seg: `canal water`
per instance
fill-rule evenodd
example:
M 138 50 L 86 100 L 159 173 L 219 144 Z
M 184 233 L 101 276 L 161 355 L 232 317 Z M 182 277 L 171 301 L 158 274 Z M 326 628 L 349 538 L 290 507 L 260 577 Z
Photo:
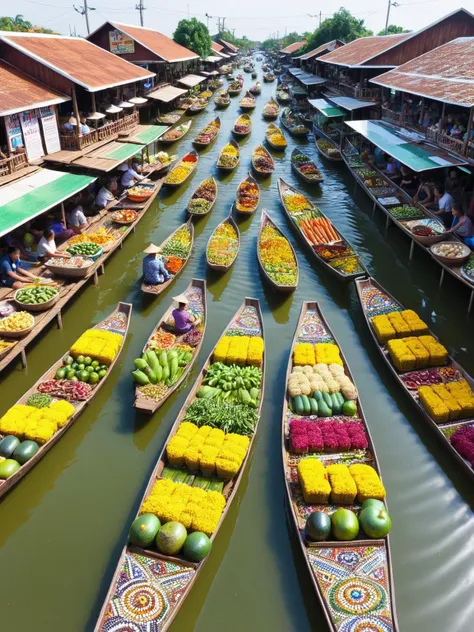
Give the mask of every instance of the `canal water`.
M 403 304 L 418 311 L 463 366 L 474 373 L 474 342 L 466 289 L 448 276 L 441 290 L 438 286 L 440 268 L 419 250 L 409 262 L 409 241 L 393 227 L 386 230 L 383 215 L 372 216 L 372 207 L 343 166 L 322 162 L 315 150 L 313 138 L 303 141 L 290 138 L 286 153 L 275 154 L 276 171 L 262 186 L 262 204 L 295 245 L 301 270 L 298 290 L 290 297 L 277 296 L 264 282 L 257 267 L 256 248 L 259 214 L 240 223 L 241 249 L 234 267 L 222 277 L 206 269 L 205 250 L 210 234 L 229 212 L 239 182 L 248 174 L 252 149 L 264 140 L 263 104 L 275 93 L 276 84 L 262 84 L 250 136 L 241 142 L 241 162 L 235 173 L 219 175 L 214 164 L 221 148 L 231 137 L 231 128 L 238 114 L 238 96 L 227 110 L 215 111 L 212 101 L 205 112 L 193 118 L 192 132 L 172 149 L 181 156 L 190 149 L 193 135 L 218 114 L 222 120 L 221 134 L 211 148 L 201 151 L 197 170 L 183 188 L 163 193 L 119 251 L 111 258 L 97 288 L 89 284 L 65 311 L 62 330 L 49 329 L 28 352 L 28 370 L 17 366 L 2 375 L 0 389 L 3 412 L 17 400 L 87 327 L 105 317 L 120 300 L 134 303 L 129 335 L 121 359 L 99 394 L 65 436 L 0 504 L 0 617 L 2 630 L 49 632 L 92 631 L 128 531 L 154 464 L 190 387 L 210 350 L 245 296 L 260 298 L 265 322 L 267 369 L 263 413 L 252 455 L 232 507 L 215 542 L 210 559 L 172 626 L 172 630 L 204 632 L 325 631 L 327 627 L 307 572 L 286 507 L 281 459 L 280 418 L 288 351 L 303 300 L 317 300 L 344 351 L 357 384 L 383 472 L 393 524 L 391 546 L 400 628 L 404 632 L 466 632 L 472 630 L 474 539 L 472 484 L 437 440 L 400 389 L 379 356 L 364 322 L 353 284 L 345 286 L 330 277 L 311 260 L 286 223 L 277 193 L 278 176 L 308 193 L 360 253 L 371 274 Z M 187 382 L 152 418 L 135 412 L 130 372 L 147 336 L 168 306 L 172 296 L 184 290 L 193 277 L 206 278 L 208 285 L 208 329 L 201 353 Z M 217 203 L 209 216 L 196 220 L 195 247 L 188 266 L 172 287 L 160 297 L 150 301 L 140 294 L 142 249 L 151 242 L 159 243 L 184 220 L 186 204 L 196 186 L 212 173 L 220 185 Z M 319 162 L 326 181 L 321 187 L 307 188 L 292 175 L 289 158 L 293 147 L 300 146 Z M 249 74 L 244 86 L 252 85 Z

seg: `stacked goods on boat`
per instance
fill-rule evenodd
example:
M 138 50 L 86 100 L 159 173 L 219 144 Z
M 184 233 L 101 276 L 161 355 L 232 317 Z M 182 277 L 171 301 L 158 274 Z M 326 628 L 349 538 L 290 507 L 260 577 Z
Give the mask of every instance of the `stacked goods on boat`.
M 235 147 L 233 143 L 230 142 L 225 145 L 220 154 L 217 162 L 217 166 L 221 168 L 228 169 L 232 169 L 236 167 L 239 161 L 240 153 L 238 147 Z
M 84 243 L 92 243 L 97 245 L 102 246 L 114 241 L 114 238 L 106 232 L 106 230 L 102 227 L 97 230 L 93 232 L 86 234 L 79 234 L 72 237 L 66 242 L 69 252 L 69 247 L 70 247 Z
M 260 145 L 253 151 L 252 158 L 252 162 L 255 169 L 258 173 L 265 174 L 271 174 L 275 168 L 275 164 L 272 158 L 268 152 Z
M 269 118 L 275 118 L 278 116 L 279 112 L 279 105 L 272 98 L 270 101 L 266 103 L 263 109 L 263 116 Z
M 260 260 L 266 272 L 273 281 L 279 285 L 286 286 L 295 286 L 298 280 L 298 265 L 294 253 L 288 240 L 273 226 L 269 222 L 262 228 L 258 245 Z
M 163 247 L 162 253 L 165 258 L 165 266 L 168 272 L 174 276 L 180 271 L 189 256 L 192 244 L 192 240 L 190 228 L 186 223 L 181 228 L 176 231 L 166 242 Z
M 195 215 L 203 215 L 208 213 L 214 205 L 217 195 L 217 183 L 212 176 L 201 183 L 194 192 L 188 204 L 187 209 L 188 213 Z
M 229 266 L 235 258 L 238 252 L 239 246 L 239 238 L 236 229 L 230 222 L 222 223 L 218 226 L 209 240 L 206 253 L 209 264 L 216 266 Z
M 258 205 L 260 197 L 260 191 L 258 185 L 253 179 L 249 177 L 240 184 L 237 192 L 236 201 L 236 208 L 239 213 L 253 213 L 256 209 Z
M 193 142 L 200 145 L 207 145 L 211 143 L 216 137 L 220 129 L 220 123 L 217 119 L 208 123 L 199 133 L 196 137 Z
M 264 339 L 258 335 L 244 335 L 246 330 L 230 328 L 218 343 L 196 396 L 189 404 L 176 431 L 166 445 L 166 463 L 140 509 L 140 516 L 130 525 L 129 542 L 146 549 L 156 548 L 162 555 L 180 556 L 190 562 L 201 562 L 211 550 L 211 539 L 218 526 L 226 506 L 226 489 L 238 474 L 246 457 L 258 418 L 261 390 Z
M 270 144 L 276 148 L 283 149 L 287 147 L 287 142 L 285 137 L 280 129 L 272 124 L 267 127 L 266 133 L 266 137 Z
M 159 141 L 170 142 L 168 143 L 174 142 L 178 140 L 186 134 L 190 126 L 190 122 L 186 122 L 172 129 L 168 130 L 165 134 L 160 137 Z
M 311 180 L 320 181 L 323 179 L 320 170 L 316 166 L 314 162 L 310 160 L 308 156 L 301 152 L 297 151 L 292 154 L 292 164 L 295 168 L 298 173 L 299 173 L 307 179 Z
M 185 181 L 195 168 L 197 164 L 198 160 L 197 156 L 192 153 L 188 153 L 178 164 L 178 165 L 169 172 L 165 180 L 166 184 L 178 185 Z
M 319 138 L 316 142 L 317 146 L 321 152 L 331 158 L 340 159 L 341 155 L 338 149 L 333 146 L 330 142 L 325 139 Z

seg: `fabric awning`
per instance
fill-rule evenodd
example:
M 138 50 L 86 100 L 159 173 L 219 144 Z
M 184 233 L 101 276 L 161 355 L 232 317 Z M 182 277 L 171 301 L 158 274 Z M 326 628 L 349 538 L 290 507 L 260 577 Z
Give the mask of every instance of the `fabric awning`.
M 134 129 L 132 133 L 128 136 L 119 138 L 120 141 L 128 143 L 134 143 L 146 145 L 152 143 L 158 139 L 167 131 L 168 127 L 159 125 L 140 125 Z
M 206 78 L 202 76 L 191 74 L 185 76 L 178 80 L 178 83 L 180 83 L 189 87 L 190 88 L 194 87 L 199 84 L 206 80 Z
M 167 103 L 181 96 L 187 92 L 187 90 L 182 89 L 171 86 L 167 86 L 149 93 L 147 97 Z
M 310 73 L 304 73 L 296 76 L 297 80 L 301 82 L 307 86 L 314 85 L 318 85 L 326 83 L 327 79 L 314 75 Z
M 203 59 L 204 62 L 208 62 L 213 63 L 221 61 L 222 58 L 217 56 L 213 56 L 211 55 Z
M 349 111 L 370 107 L 376 105 L 372 102 L 364 101 L 350 97 L 344 96 L 337 97 L 328 95 L 324 95 L 328 100 L 337 106 Z
M 347 121 L 346 124 L 382 150 L 415 172 L 421 172 L 439 168 L 450 167 L 468 164 L 468 162 L 440 148 L 426 143 L 424 136 L 409 131 L 402 128 L 397 128 L 381 121 L 366 120 L 364 121 Z
M 230 58 L 230 56 L 221 51 L 214 51 L 216 54 L 222 58 L 226 59 Z
M 331 118 L 342 117 L 346 114 L 342 111 L 324 99 L 308 99 L 308 103 L 319 112 L 327 118 Z
M 84 189 L 97 179 L 93 176 L 79 175 L 47 169 L 40 169 L 34 173 L 4 186 L 0 188 L 0 236 L 4 235 L 61 203 Z
M 144 148 L 144 144 L 139 144 L 128 142 L 122 142 L 114 141 L 104 146 L 93 151 L 73 161 L 73 166 L 79 166 L 98 171 L 109 172 L 121 165 L 124 162 L 136 154 L 140 154 Z

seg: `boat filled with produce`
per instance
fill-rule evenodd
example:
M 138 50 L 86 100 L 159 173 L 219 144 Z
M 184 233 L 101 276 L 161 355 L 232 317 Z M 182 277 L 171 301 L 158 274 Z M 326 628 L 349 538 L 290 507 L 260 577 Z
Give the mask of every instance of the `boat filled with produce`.
M 256 101 L 254 96 L 249 92 L 247 92 L 243 98 L 241 100 L 239 104 L 241 110 L 245 112 L 255 109 L 256 105 Z
M 219 116 L 216 119 L 208 123 L 198 134 L 193 141 L 193 144 L 199 147 L 206 147 L 217 138 L 221 128 L 221 122 Z
M 249 173 L 247 177 L 239 184 L 236 195 L 235 208 L 237 214 L 244 215 L 249 215 L 254 213 L 258 207 L 260 199 L 260 188 L 254 177 Z
M 277 102 L 272 98 L 264 105 L 263 112 L 263 116 L 265 119 L 272 120 L 277 118 L 279 114 L 280 108 Z
M 187 212 L 191 215 L 206 215 L 211 211 L 217 199 L 218 188 L 216 180 L 211 175 L 211 177 L 203 181 L 195 190 L 187 206 Z
M 294 136 L 299 137 L 305 137 L 309 135 L 310 130 L 306 123 L 303 120 L 300 115 L 294 112 L 290 108 L 286 107 L 282 112 L 280 119 L 283 126 L 286 129 Z
M 303 152 L 295 147 L 291 155 L 291 163 L 292 169 L 306 184 L 320 184 L 324 179 L 319 169 L 313 161 Z
M 194 150 L 185 155 L 169 172 L 165 179 L 165 185 L 172 187 L 177 187 L 181 185 L 189 178 L 196 168 L 198 163 L 199 158 L 196 151 Z
M 273 149 L 278 150 L 284 150 L 287 146 L 287 142 L 282 130 L 272 123 L 268 125 L 265 133 L 266 139 L 268 143 Z
M 239 164 L 240 160 L 240 149 L 238 144 L 233 140 L 231 140 L 225 145 L 221 151 L 217 160 L 217 167 L 224 171 L 231 171 L 236 168 Z
M 159 142 L 166 144 L 171 144 L 179 140 L 185 136 L 191 127 L 192 121 L 190 120 L 188 121 L 168 130 L 160 137 Z
M 285 235 L 271 219 L 267 212 L 263 210 L 261 215 L 258 238 L 257 249 L 257 253 L 258 261 L 264 275 L 274 289 L 280 292 L 291 292 L 295 290 L 298 284 L 299 272 L 297 257 L 295 252 L 291 244 Z
M 236 259 L 240 245 L 240 232 L 230 213 L 229 217 L 219 224 L 209 239 L 206 251 L 206 258 L 208 266 L 217 271 L 223 272 L 229 269 Z
M 243 137 L 248 135 L 251 131 L 252 125 L 250 116 L 246 114 L 242 114 L 236 120 L 232 130 L 234 135 L 238 137 Z
M 252 166 L 255 172 L 263 176 L 267 176 L 271 174 L 275 169 L 275 163 L 272 157 L 269 153 L 262 145 L 258 145 L 252 153 Z

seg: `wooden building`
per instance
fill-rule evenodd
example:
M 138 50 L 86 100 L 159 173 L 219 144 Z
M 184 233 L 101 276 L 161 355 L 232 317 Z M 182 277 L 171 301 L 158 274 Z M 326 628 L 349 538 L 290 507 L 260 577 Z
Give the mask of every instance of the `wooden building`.
M 300 68 L 307 72 L 317 75 L 321 73 L 318 72 L 319 64 L 318 62 L 320 57 L 337 49 L 345 45 L 341 40 L 336 39 L 323 44 L 304 54 L 295 56 L 292 57 L 292 66 Z

